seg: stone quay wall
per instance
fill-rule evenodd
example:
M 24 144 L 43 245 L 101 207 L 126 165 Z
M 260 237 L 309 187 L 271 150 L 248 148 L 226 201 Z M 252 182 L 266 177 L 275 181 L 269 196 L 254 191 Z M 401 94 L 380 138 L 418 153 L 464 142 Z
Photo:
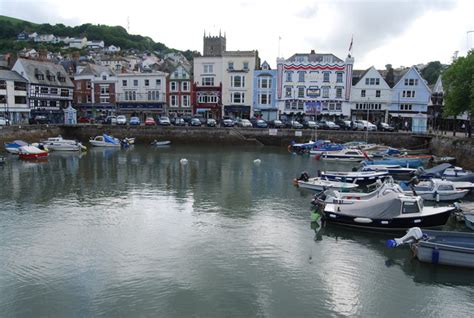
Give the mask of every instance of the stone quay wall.
M 64 131 L 61 127 L 54 125 L 21 125 L 19 126 L 0 126 L 0 151 L 4 150 L 3 149 L 3 143 L 15 140 L 23 140 L 30 143 L 34 142 L 38 142 L 43 139 L 54 136 L 60 135 Z
M 438 135 L 432 137 L 430 144 L 430 148 L 433 154 L 437 156 L 448 156 L 456 158 L 456 164 L 470 170 L 474 170 L 474 140 L 471 138 L 463 138 L 448 136 L 436 136 Z

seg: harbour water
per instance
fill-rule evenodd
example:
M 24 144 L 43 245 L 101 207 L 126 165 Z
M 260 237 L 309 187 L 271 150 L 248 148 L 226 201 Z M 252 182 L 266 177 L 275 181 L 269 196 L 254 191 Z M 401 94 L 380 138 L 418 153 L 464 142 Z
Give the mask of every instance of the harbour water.
M 31 317 L 86 317 L 97 316 L 120 317 L 247 317 L 257 316 L 278 317 L 328 317 L 351 316 L 376 317 L 470 317 L 474 311 L 474 271 L 456 268 L 438 267 L 419 263 L 408 249 L 387 250 L 384 241 L 394 235 L 369 233 L 328 226 L 317 234 L 311 226 L 309 205 L 311 193 L 294 187 L 290 180 L 304 170 L 314 175 L 318 169 L 333 169 L 336 164 L 323 163 L 309 158 L 290 155 L 285 149 L 268 147 L 210 147 L 174 146 L 163 148 L 137 146 L 133 149 L 92 149 L 83 155 L 52 153 L 47 162 L 23 162 L 9 155 L 7 164 L 0 167 L 0 316 Z M 179 164 L 182 158 L 189 159 L 186 165 Z

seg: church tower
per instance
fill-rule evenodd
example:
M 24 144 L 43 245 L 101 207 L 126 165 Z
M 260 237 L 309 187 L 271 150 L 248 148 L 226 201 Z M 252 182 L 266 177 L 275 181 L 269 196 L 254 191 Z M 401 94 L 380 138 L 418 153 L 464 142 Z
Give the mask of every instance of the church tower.
M 214 57 L 218 56 L 222 56 L 222 53 L 226 51 L 226 38 L 225 33 L 223 37 L 219 31 L 219 36 L 211 36 L 210 33 L 207 37 L 204 31 L 203 44 L 204 42 L 203 52 L 203 56 L 210 56 Z

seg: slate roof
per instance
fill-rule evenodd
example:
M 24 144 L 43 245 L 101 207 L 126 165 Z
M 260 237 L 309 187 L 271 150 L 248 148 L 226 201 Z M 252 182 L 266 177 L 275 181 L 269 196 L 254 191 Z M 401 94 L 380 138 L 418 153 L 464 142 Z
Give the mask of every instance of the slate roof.
M 115 76 L 115 74 L 109 67 L 90 63 L 87 63 L 87 64 L 83 70 L 78 74 L 79 76 L 88 75 L 99 76 L 103 73 L 105 73 L 109 76 Z
M 331 57 L 334 64 L 335 63 L 339 63 L 344 61 L 342 60 L 333 54 L 331 53 L 315 53 L 313 49 L 310 53 L 297 53 L 292 56 L 285 61 L 293 62 L 297 62 L 298 61 L 297 57 L 306 57 L 308 62 L 319 63 L 323 62 L 324 57 Z
M 65 70 L 61 65 L 51 63 L 51 62 L 31 60 L 27 59 L 17 59 L 22 64 L 25 71 L 24 76 L 28 79 L 30 83 L 35 84 L 57 86 L 67 86 L 72 87 L 74 86 L 68 75 Z M 58 74 L 65 78 L 65 82 L 58 81 Z M 43 79 L 37 79 L 36 73 L 43 75 Z M 47 73 L 54 76 L 55 79 L 48 79 Z
M 22 82 L 28 82 L 27 80 L 15 71 L 8 70 L 4 70 L 0 69 L 0 80 L 4 80 Z

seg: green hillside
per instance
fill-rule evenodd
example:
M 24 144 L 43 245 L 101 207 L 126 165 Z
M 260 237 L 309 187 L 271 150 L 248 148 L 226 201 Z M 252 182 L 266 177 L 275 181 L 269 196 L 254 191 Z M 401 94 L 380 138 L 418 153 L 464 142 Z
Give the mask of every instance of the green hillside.
M 126 29 L 120 26 L 114 26 L 85 24 L 73 27 L 62 24 L 37 24 L 14 18 L 0 15 L 0 53 L 20 51 L 25 46 L 35 48 L 42 45 L 51 51 L 59 51 L 64 44 L 40 44 L 29 42 L 28 43 L 16 41 L 17 34 L 23 31 L 30 33 L 35 32 L 39 34 L 53 34 L 56 36 L 65 36 L 74 37 L 85 36 L 89 40 L 103 40 L 106 45 L 114 45 L 119 46 L 123 49 L 136 49 L 142 51 L 146 50 L 151 51 L 158 51 L 162 53 L 176 52 L 180 51 L 168 47 L 164 44 L 159 42 L 155 42 L 149 37 L 129 34 Z M 188 50 L 186 51 L 181 51 L 188 59 L 192 59 L 192 52 Z

